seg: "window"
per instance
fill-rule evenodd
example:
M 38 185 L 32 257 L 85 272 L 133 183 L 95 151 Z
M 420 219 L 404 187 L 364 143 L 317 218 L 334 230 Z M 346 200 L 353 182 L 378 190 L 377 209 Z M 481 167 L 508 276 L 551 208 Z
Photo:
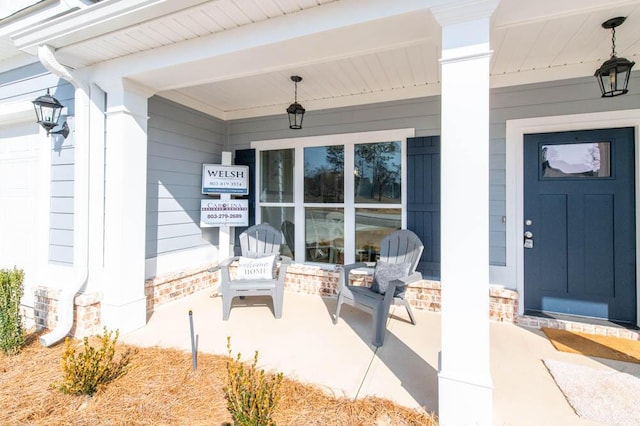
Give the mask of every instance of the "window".
M 329 203 L 344 203 L 344 146 L 340 145 L 326 146 L 304 148 L 304 202 Z
M 380 203 L 384 204 L 393 203 L 398 204 L 401 199 L 401 149 L 400 142 L 383 142 L 379 143 L 359 144 L 355 145 L 354 177 L 355 181 L 355 203 Z
M 294 188 L 293 181 L 294 149 L 279 150 L 265 151 L 260 158 L 261 163 L 260 188 L 260 202 L 276 202 L 280 203 L 287 202 L 293 202 L 293 196 Z
M 544 178 L 592 178 L 611 177 L 611 142 L 599 142 L 594 143 L 550 144 L 541 146 L 541 176 Z
M 415 135 L 413 129 L 396 130 L 253 142 L 251 146 L 257 150 L 258 164 L 256 188 L 261 192 L 257 204 L 256 221 L 269 223 L 284 232 L 283 253 L 292 255 L 297 262 L 308 262 L 324 264 L 341 264 L 359 261 L 375 261 L 379 253 L 379 242 L 384 236 L 406 225 L 404 181 L 406 177 L 405 159 L 406 139 Z

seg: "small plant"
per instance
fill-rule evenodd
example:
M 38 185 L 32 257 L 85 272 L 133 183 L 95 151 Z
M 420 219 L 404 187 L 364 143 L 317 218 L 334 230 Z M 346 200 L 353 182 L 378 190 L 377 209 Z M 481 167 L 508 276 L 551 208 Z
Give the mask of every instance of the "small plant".
M 129 364 L 131 352 L 127 350 L 117 361 L 114 359 L 119 332 L 116 329 L 114 338 L 113 333 L 105 328 L 100 340 L 100 347 L 96 349 L 90 345 L 88 337 L 83 338 L 84 351 L 77 353 L 77 346 L 70 338 L 66 338 L 64 351 L 62 356 L 61 365 L 64 375 L 63 382 L 56 386 L 64 393 L 76 395 L 93 395 L 104 385 L 125 374 Z
M 24 272 L 14 267 L 13 270 L 0 269 L 0 350 L 7 355 L 13 355 L 19 352 L 25 341 L 25 333 L 20 310 L 20 304 L 24 291 L 23 286 Z
M 257 370 L 258 351 L 255 352 L 252 364 L 246 365 L 240 361 L 241 353 L 234 360 L 231 350 L 230 337 L 227 337 L 227 346 L 229 357 L 227 364 L 227 383 L 224 389 L 228 409 L 236 426 L 276 426 L 272 416 L 280 397 L 280 387 L 284 374 L 268 375 L 262 370 Z

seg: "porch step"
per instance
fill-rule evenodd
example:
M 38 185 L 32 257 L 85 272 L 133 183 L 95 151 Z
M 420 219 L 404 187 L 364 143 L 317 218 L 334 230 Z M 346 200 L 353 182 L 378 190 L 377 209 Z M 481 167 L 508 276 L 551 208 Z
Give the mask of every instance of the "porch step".
M 581 319 L 543 317 L 531 315 L 518 316 L 516 323 L 521 326 L 535 328 L 539 329 L 544 327 L 548 328 L 587 333 L 591 334 L 612 336 L 632 340 L 640 340 L 640 330 L 609 322 L 596 319 L 592 319 L 580 318 Z

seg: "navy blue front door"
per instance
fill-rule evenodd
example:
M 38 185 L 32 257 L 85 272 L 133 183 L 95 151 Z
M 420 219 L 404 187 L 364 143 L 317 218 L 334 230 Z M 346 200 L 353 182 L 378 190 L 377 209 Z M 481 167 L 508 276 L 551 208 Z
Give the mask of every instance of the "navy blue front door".
M 525 309 L 529 311 L 548 312 L 603 318 L 616 321 L 636 323 L 636 300 L 634 152 L 634 132 L 632 128 L 525 135 L 524 144 L 524 289 Z

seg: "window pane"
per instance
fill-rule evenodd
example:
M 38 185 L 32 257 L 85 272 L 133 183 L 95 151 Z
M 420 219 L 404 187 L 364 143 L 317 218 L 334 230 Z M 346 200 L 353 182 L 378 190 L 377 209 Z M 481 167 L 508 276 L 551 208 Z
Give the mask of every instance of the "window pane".
M 400 142 L 380 142 L 382 143 L 355 144 L 354 182 L 356 203 L 401 203 L 401 147 Z
M 344 146 L 330 146 L 326 147 L 314 147 L 304 148 L 304 201 L 315 203 L 340 203 L 344 202 Z
M 260 202 L 293 202 L 294 184 L 293 186 L 294 153 L 294 149 L 279 150 L 262 151 L 260 161 L 261 178 L 260 181 Z
M 338 264 L 344 264 L 344 210 L 341 208 L 305 208 L 306 225 L 305 232 L 306 248 L 305 261 Z
M 284 255 L 293 257 L 295 248 L 293 233 L 294 211 L 294 207 L 261 207 L 261 222 L 271 224 L 275 229 L 280 229 L 283 233 L 284 239 L 281 248 L 281 253 Z
M 585 143 L 542 145 L 541 160 L 542 158 L 542 177 L 548 178 L 561 177 L 577 178 L 592 177 L 611 177 L 611 169 L 610 142 L 600 142 L 598 143 Z
M 375 262 L 379 256 L 380 246 L 380 241 L 387 235 L 396 230 L 401 229 L 401 209 L 356 209 L 356 256 L 355 258 L 357 262 Z

